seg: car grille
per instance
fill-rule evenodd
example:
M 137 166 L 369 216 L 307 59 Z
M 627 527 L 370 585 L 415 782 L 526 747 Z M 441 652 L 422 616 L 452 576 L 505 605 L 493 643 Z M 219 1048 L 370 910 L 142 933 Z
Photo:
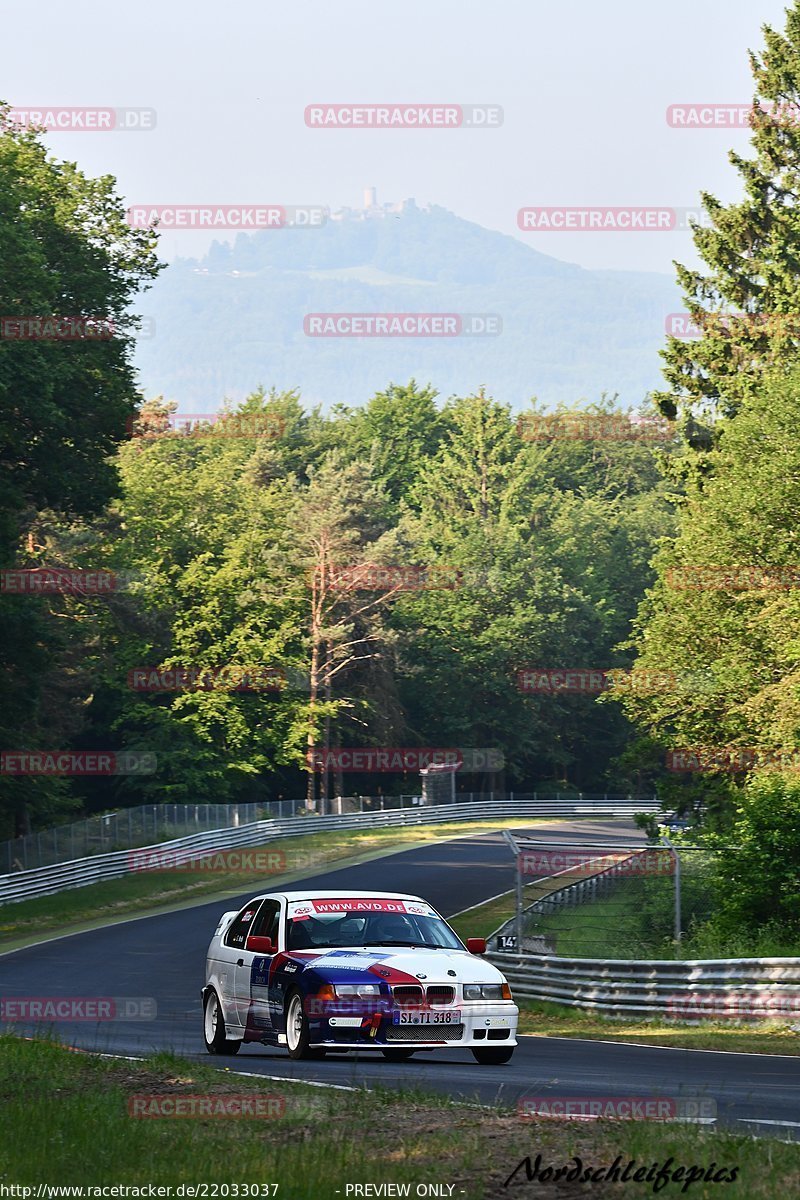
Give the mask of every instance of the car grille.
M 415 1025 L 391 1025 L 386 1028 L 385 1035 L 387 1042 L 397 1041 L 408 1042 L 431 1042 L 458 1041 L 463 1039 L 464 1031 L 464 1024 L 427 1026 Z
M 399 985 L 392 988 L 393 1000 L 400 1006 L 417 1006 L 423 1003 L 424 999 L 424 993 L 423 988 L 419 985 Z
M 455 990 L 453 986 L 445 985 L 432 985 L 427 988 L 427 996 L 428 1002 L 432 1005 L 448 1005 L 452 1004 L 455 998 Z
M 426 1003 L 437 1006 L 453 1004 L 455 997 L 455 988 L 450 985 L 429 985 L 426 989 L 419 985 L 397 985 L 392 988 L 393 999 L 398 1006 L 405 1007 L 414 1007 Z

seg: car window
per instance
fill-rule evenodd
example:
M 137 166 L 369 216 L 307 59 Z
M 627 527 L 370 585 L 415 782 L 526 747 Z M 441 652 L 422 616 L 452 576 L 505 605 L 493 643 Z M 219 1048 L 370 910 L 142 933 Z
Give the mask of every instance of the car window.
M 332 947 L 372 946 L 403 943 L 424 946 L 464 949 L 462 943 L 443 921 L 436 916 L 399 915 L 382 913 L 364 916 L 348 913 L 338 916 L 321 919 L 305 914 L 299 919 L 286 919 L 286 950 L 322 949 Z
M 243 948 L 254 920 L 261 906 L 261 901 L 256 900 L 245 907 L 232 922 L 224 939 L 226 946 L 237 948 Z
M 273 942 L 277 947 L 281 906 L 280 901 L 267 899 L 263 903 L 261 909 L 251 923 L 248 933 L 253 935 L 271 938 Z

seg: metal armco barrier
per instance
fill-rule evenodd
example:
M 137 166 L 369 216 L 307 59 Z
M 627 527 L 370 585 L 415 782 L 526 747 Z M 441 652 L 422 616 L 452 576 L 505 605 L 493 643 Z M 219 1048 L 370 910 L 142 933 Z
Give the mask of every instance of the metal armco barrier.
M 657 812 L 658 804 L 656 797 L 602 801 L 584 798 L 501 799 L 405 808 L 345 815 L 305 816 L 254 822 L 246 825 L 198 834 L 150 846 L 112 852 L 0 876 L 0 904 L 17 902 L 135 873 L 131 857 L 147 854 L 227 849 L 266 845 L 276 840 L 331 830 L 375 828 L 508 818 L 631 817 L 642 811 Z
M 800 1021 L 800 958 L 780 958 L 682 961 L 577 959 L 546 955 L 493 952 L 486 957 L 505 974 L 515 995 L 608 1013 L 621 1017 L 628 1015 L 660 1016 L 680 1021 L 770 1019 Z

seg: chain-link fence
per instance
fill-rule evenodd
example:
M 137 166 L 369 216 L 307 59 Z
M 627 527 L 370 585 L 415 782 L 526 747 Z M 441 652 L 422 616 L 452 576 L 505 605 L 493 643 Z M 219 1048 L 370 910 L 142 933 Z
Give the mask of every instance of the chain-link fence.
M 491 938 L 492 949 L 539 954 L 554 954 L 568 958 L 623 959 L 680 958 L 683 938 L 714 915 L 714 882 L 719 864 L 716 855 L 707 849 L 648 845 L 628 839 L 615 844 L 538 841 L 509 838 L 515 848 L 517 867 L 516 912 Z
M 54 827 L 0 843 L 0 875 L 43 867 L 88 856 L 153 844 L 211 830 L 233 828 L 259 820 L 298 817 L 307 813 L 306 799 L 282 799 L 265 803 L 139 805 Z M 325 802 L 325 811 L 332 815 L 402 809 L 424 804 L 422 795 L 356 795 L 332 798 Z M 502 799 L 543 801 L 586 801 L 587 805 L 599 803 L 634 802 L 638 798 L 630 795 L 553 793 L 470 793 L 436 798 L 436 803 Z M 642 809 L 651 810 L 656 797 L 649 795 L 640 797 Z

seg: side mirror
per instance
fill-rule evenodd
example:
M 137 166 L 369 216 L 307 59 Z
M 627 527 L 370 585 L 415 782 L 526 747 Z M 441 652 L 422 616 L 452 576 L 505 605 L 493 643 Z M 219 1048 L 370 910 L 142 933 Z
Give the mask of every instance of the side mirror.
M 481 955 L 486 953 L 486 938 L 467 938 L 467 948 L 470 953 L 476 955 Z
M 245 949 L 259 954 L 270 955 L 276 953 L 277 948 L 269 937 L 254 935 L 249 935 L 246 940 Z

